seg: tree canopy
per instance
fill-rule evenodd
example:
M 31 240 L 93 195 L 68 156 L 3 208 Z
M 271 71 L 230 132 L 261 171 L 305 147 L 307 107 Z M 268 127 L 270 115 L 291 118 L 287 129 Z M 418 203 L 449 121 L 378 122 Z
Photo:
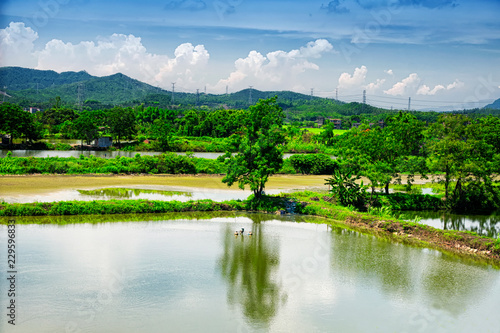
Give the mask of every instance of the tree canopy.
M 236 182 L 242 190 L 248 184 L 257 199 L 261 197 L 269 177 L 280 169 L 283 163 L 283 156 L 284 144 L 286 143 L 284 131 L 282 128 L 284 116 L 283 110 L 277 103 L 277 97 L 261 100 L 257 103 L 249 108 L 246 121 L 241 128 L 241 132 L 237 133 L 232 136 L 234 146 L 238 149 L 236 155 L 231 155 L 231 152 L 226 152 L 225 158 L 228 166 L 228 172 L 222 181 L 230 186 Z

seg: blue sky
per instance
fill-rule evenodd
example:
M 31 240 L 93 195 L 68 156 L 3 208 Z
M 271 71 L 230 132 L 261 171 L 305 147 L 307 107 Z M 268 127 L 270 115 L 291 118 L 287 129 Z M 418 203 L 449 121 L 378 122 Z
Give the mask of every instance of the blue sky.
M 456 108 L 480 107 L 500 97 L 500 1 L 426 0 L 285 1 L 281 0 L 176 0 L 154 1 L 38 0 L 6 1 L 0 4 L 0 65 L 67 71 L 85 70 L 94 75 L 102 76 L 120 72 L 145 82 L 167 89 L 176 81 L 176 90 L 194 92 L 198 89 L 213 93 L 234 92 L 251 86 L 260 90 L 290 90 L 319 96 L 336 97 L 345 101 L 361 101 L 365 89 L 368 104 L 405 109 L 411 96 L 413 109 L 439 108 L 450 105 Z

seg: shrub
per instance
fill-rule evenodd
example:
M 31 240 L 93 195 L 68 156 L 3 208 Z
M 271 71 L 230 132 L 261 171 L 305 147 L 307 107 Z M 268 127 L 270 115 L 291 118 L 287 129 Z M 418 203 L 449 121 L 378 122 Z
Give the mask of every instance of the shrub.
M 439 210 L 442 206 L 442 201 L 437 197 L 428 194 L 424 195 L 420 194 L 396 193 L 391 193 L 393 194 L 379 196 L 381 201 L 383 205 L 389 207 L 394 210 Z
M 302 154 L 291 156 L 289 160 L 291 164 L 297 173 L 308 174 L 320 175 L 321 174 L 325 175 L 329 175 L 333 173 L 338 167 L 337 163 L 329 156 L 324 154 Z

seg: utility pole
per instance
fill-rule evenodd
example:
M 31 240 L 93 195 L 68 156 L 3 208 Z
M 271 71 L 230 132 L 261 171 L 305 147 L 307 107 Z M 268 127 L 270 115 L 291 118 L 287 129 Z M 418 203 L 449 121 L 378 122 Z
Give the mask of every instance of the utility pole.
M 408 104 L 408 111 L 410 111 L 411 99 L 411 97 L 409 97 Z
M 175 82 L 173 82 L 172 85 L 172 107 L 174 104 L 174 96 L 175 86 Z
M 253 86 L 249 86 L 249 103 L 251 106 L 252 102 L 252 90 Z
M 363 98 L 362 109 L 363 114 L 365 110 L 366 100 L 366 90 L 363 90 Z
M 196 106 L 200 105 L 199 104 L 199 89 L 196 89 Z

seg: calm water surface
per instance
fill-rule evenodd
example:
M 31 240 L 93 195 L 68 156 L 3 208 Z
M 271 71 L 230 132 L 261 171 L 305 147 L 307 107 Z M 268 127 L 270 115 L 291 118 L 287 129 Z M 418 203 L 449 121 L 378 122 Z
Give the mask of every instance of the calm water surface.
M 68 151 L 46 150 L 12 150 L 12 156 L 21 157 L 72 157 L 79 158 L 82 153 L 85 156 L 93 155 L 102 158 L 114 158 L 117 156 L 134 157 L 138 153 L 142 155 L 159 155 L 163 152 L 153 152 L 143 151 L 139 152 L 117 151 L 80 151 L 74 150 Z M 219 152 L 195 152 L 191 154 L 195 157 L 211 159 L 215 159 L 225 153 Z M 0 157 L 5 157 L 10 150 L 0 150 Z M 284 158 L 288 158 L 295 154 L 284 154 Z M 176 152 L 176 154 L 182 155 L 186 155 L 186 152 Z
M 498 214 L 484 215 L 477 215 L 455 214 L 444 212 L 425 211 L 423 212 L 416 211 L 414 212 L 404 212 L 405 215 L 411 218 L 418 216 L 421 218 L 420 223 L 432 226 L 439 229 L 448 230 L 457 230 L 472 231 L 482 235 L 495 238 L 500 236 L 500 217 Z
M 163 215 L 55 218 L 53 222 L 46 218 L 37 221 L 60 224 L 20 224 L 36 222 L 37 218 L 18 218 L 17 231 L 18 271 L 16 283 L 17 324 L 14 328 L 7 324 L 4 313 L 0 322 L 0 332 L 499 332 L 500 271 L 445 255 L 433 250 L 414 248 L 388 242 L 340 228 L 325 225 L 292 222 L 294 216 L 285 218 L 259 214 L 229 215 L 215 218 L 176 214 L 167 218 Z M 0 270 L 6 272 L 6 252 L 4 248 L 0 252 Z M 7 227 L 0 224 L 0 244 L 6 244 Z M 244 227 L 246 236 L 234 236 L 234 231 Z M 6 279 L 1 278 L 0 285 L 2 292 L 6 290 Z M 6 309 L 6 298 L 2 295 L 0 307 Z M 73 223 L 76 218 L 90 223 Z M 104 222 L 111 217 L 116 222 Z

